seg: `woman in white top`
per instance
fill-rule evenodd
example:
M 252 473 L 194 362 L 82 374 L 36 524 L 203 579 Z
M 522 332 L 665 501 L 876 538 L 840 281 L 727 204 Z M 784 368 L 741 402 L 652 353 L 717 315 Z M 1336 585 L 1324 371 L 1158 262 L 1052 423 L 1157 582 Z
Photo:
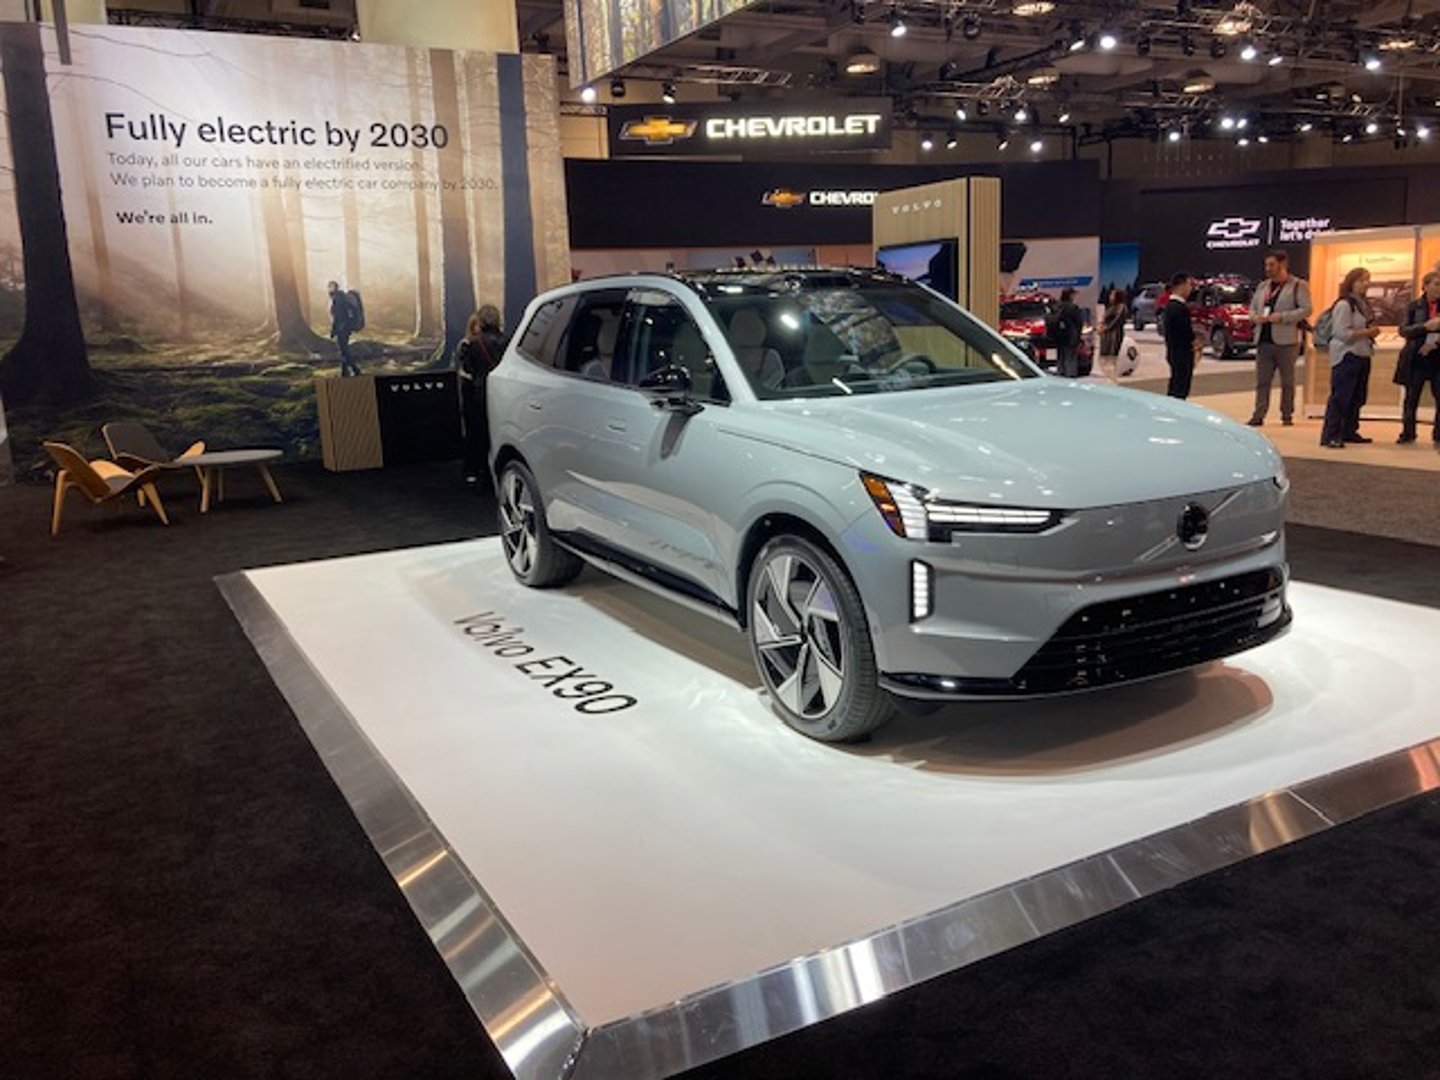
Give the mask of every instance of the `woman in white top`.
M 1358 428 L 1360 410 L 1365 401 L 1374 348 L 1374 340 L 1379 333 L 1365 298 L 1370 281 L 1370 272 L 1362 267 L 1347 272 L 1340 289 L 1340 295 L 1332 309 L 1332 330 L 1329 346 L 1331 370 L 1331 386 L 1321 437 L 1321 445 L 1328 448 L 1342 448 L 1346 442 L 1367 443 L 1373 440 L 1360 434 Z

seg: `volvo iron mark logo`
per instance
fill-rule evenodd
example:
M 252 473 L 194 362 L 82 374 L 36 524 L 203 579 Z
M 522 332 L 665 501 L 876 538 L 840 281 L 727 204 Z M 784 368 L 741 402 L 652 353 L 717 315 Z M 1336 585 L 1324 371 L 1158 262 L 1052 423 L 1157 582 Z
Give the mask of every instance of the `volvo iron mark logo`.
M 1261 219 L 1254 219 L 1241 216 L 1232 216 L 1210 222 L 1206 232 L 1206 247 L 1210 249 L 1240 248 L 1259 247 L 1261 242 L 1260 233 L 1264 223 Z
M 1194 551 L 1202 547 L 1208 538 L 1210 515 L 1204 507 L 1193 502 L 1185 507 L 1180 516 L 1177 527 L 1177 536 L 1187 550 Z
M 648 146 L 670 145 L 679 139 L 687 139 L 693 136 L 698 124 L 694 120 L 678 121 L 668 116 L 647 116 L 641 121 L 627 121 L 621 129 L 620 138 L 625 140 L 644 141 Z

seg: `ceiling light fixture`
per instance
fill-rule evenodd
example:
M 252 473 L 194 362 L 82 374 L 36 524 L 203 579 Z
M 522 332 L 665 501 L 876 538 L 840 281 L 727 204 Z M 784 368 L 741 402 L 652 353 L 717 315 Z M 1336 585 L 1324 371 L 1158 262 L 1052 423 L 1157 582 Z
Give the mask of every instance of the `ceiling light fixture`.
M 1026 79 L 1027 85 L 1034 87 L 1047 87 L 1052 86 L 1058 82 L 1061 76 L 1059 70 L 1053 67 L 1044 67 L 1031 72 Z
M 1303 121 L 1297 125 L 1297 130 L 1302 133 L 1307 133 L 1313 130 L 1313 123 L 1309 121 Z
M 1152 44 L 1149 34 L 1143 34 L 1136 40 L 1136 49 L 1137 55 L 1144 57 L 1148 56 L 1151 50 Z
M 850 56 L 847 60 L 845 66 L 846 75 L 857 76 L 876 74 L 881 68 L 881 58 L 876 54 L 866 49 L 861 49 Z
M 1060 124 L 1065 124 L 1069 122 L 1071 118 L 1071 113 L 1067 110 L 1060 112 L 1057 118 L 1057 122 Z
M 956 107 L 955 112 L 956 119 L 961 122 L 965 122 L 968 118 L 968 114 L 966 108 L 962 105 Z
M 1250 141 L 1248 137 L 1242 136 L 1237 139 L 1237 145 L 1241 147 L 1247 147 L 1250 145 Z
M 897 9 L 892 7 L 888 16 L 889 32 L 892 37 L 901 37 L 905 35 L 907 31 L 907 27 L 904 19 Z
M 625 97 L 626 93 L 626 86 L 623 79 L 617 78 L 611 80 L 610 87 L 610 96 L 616 99 Z
M 1029 113 L 1025 105 L 1021 104 L 1014 112 L 1013 117 L 1016 123 L 1023 124 L 1028 122 L 1030 117 Z
M 966 41 L 973 41 L 979 38 L 982 32 L 982 25 L 978 17 L 971 15 L 967 15 L 962 22 L 961 28 L 962 36 Z
M 947 137 L 946 148 L 951 150 L 955 149 L 958 145 L 959 140 L 958 133 L 951 129 Z
M 1243 130 L 1247 128 L 1249 124 L 1248 118 L 1241 116 L 1236 122 L 1236 129 Z
M 1011 13 L 1016 16 L 1026 18 L 1041 16 L 1048 14 L 1054 10 L 1057 5 L 1051 0 L 1020 0 L 1012 6 Z
M 1421 140 L 1428 140 L 1431 134 L 1431 130 L 1429 126 L 1422 124 L 1416 126 L 1416 136 Z
M 1168 131 L 1167 138 L 1170 143 L 1176 143 L 1180 141 L 1182 137 L 1182 132 L 1177 128 L 1173 128 Z
M 1119 36 L 1115 31 L 1107 29 L 1101 31 L 1097 40 L 1098 47 L 1102 50 L 1107 51 L 1111 51 L 1115 49 L 1119 43 Z
M 1402 32 L 1380 42 L 1379 49 L 1383 51 L 1407 51 L 1415 49 L 1419 43 L 1417 38 L 1413 33 Z
M 1249 3 L 1238 3 L 1233 10 L 1220 18 L 1213 29 L 1216 34 L 1227 37 L 1237 37 L 1250 32 L 1253 25 L 1253 17 L 1254 5 Z
M 1204 70 L 1195 69 L 1185 75 L 1182 85 L 1182 92 L 1188 95 L 1196 95 L 1208 93 L 1214 90 L 1216 85 L 1214 77 Z
M 933 151 L 934 143 L 933 139 L 928 133 L 923 135 L 920 141 L 920 149 L 925 152 Z
M 999 136 L 997 146 L 997 150 L 1002 151 L 1006 150 L 1011 142 L 1008 133 L 1004 133 Z
M 580 92 L 581 99 L 584 103 L 591 104 L 597 100 L 598 94 L 594 86 L 588 84 L 583 86 Z
M 661 96 L 662 100 L 665 104 L 675 104 L 677 99 L 677 90 L 675 84 L 668 81 L 662 84 Z
M 1282 46 L 1277 42 L 1272 48 L 1269 56 L 1267 60 L 1267 65 L 1273 67 L 1283 64 L 1285 60 L 1285 55 Z
M 1035 138 L 1030 142 L 1029 147 L 1030 151 L 1035 154 L 1038 154 L 1042 152 L 1044 147 L 1043 140 L 1039 138 Z
M 1265 134 L 1261 134 L 1257 137 L 1257 141 L 1262 144 L 1268 144 L 1269 140 L 1269 136 Z
M 1366 51 L 1361 58 L 1361 62 L 1366 71 L 1372 72 L 1377 72 L 1381 70 L 1383 62 L 1378 53 L 1370 51 Z
M 1228 54 L 1228 47 L 1224 41 L 1218 37 L 1212 39 L 1210 45 L 1210 54 L 1212 58 L 1217 60 L 1222 59 Z
M 1180 41 L 1180 48 L 1183 55 L 1187 57 L 1195 55 L 1196 47 L 1192 35 L 1187 31 L 1181 34 Z
M 1258 58 L 1259 50 L 1254 41 L 1246 39 L 1241 46 L 1239 54 L 1241 59 L 1247 62 L 1252 62 Z
M 1219 121 L 1219 126 L 1224 130 L 1233 130 L 1236 126 L 1236 122 L 1235 118 L 1229 115 L 1224 115 Z
M 1371 120 L 1366 123 L 1364 130 L 1367 135 L 1373 135 L 1377 134 L 1379 130 L 1379 126 L 1378 122 Z

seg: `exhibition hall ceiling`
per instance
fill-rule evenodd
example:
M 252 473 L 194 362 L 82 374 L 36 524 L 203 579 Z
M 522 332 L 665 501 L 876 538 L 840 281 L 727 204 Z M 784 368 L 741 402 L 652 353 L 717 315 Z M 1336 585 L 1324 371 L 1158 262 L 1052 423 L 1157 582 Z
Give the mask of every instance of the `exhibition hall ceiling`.
M 890 96 L 901 121 L 922 128 L 1076 127 L 1083 139 L 1125 136 L 1281 139 L 1304 131 L 1330 131 L 1337 140 L 1393 139 L 1403 143 L 1429 138 L 1429 127 L 1440 122 L 1440 2 L 1433 0 L 1279 0 L 1233 3 L 1145 0 L 1139 3 L 1032 0 L 762 0 L 618 71 L 630 87 L 644 82 L 672 86 L 678 99 L 714 95 L 714 87 L 743 99 L 801 95 Z M 516 0 L 522 48 L 565 56 L 563 0 Z

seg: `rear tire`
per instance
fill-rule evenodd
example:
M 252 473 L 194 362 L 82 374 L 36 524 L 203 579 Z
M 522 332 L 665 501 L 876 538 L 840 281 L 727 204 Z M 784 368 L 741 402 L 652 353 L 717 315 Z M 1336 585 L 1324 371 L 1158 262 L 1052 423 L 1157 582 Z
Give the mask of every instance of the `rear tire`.
M 583 561 L 557 544 L 549 531 L 538 486 L 531 472 L 519 460 L 512 460 L 503 467 L 499 478 L 497 500 L 502 543 L 509 566 L 517 579 L 528 587 L 545 588 L 561 585 L 573 579 L 583 567 Z
M 1211 343 L 1213 355 L 1218 359 L 1232 359 L 1236 355 L 1227 333 L 1223 328 L 1216 328 L 1211 335 Z
M 748 631 L 753 659 L 776 712 L 794 730 L 822 742 L 844 742 L 858 740 L 884 724 L 891 714 L 891 699 L 879 686 L 873 644 L 859 593 L 840 564 L 818 545 L 799 537 L 783 534 L 767 542 L 752 563 L 746 600 Z

